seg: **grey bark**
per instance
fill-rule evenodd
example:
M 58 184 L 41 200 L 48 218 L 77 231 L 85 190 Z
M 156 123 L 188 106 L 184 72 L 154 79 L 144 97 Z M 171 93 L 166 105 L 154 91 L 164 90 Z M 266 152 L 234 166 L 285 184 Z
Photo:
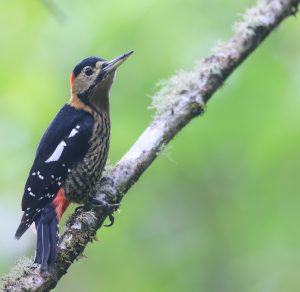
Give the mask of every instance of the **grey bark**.
M 156 109 L 156 115 L 151 123 L 121 160 L 106 174 L 114 182 L 110 190 L 109 203 L 120 202 L 130 188 L 159 154 L 165 145 L 190 121 L 204 112 L 205 105 L 214 93 L 224 82 L 227 78 L 245 59 L 269 34 L 275 28 L 287 17 L 296 14 L 300 0 L 260 0 L 257 5 L 245 12 L 242 20 L 235 25 L 235 32 L 232 38 L 214 48 L 211 56 L 201 61 L 192 72 L 181 72 L 172 77 L 153 98 L 153 105 Z M 91 210 L 85 211 L 81 210 L 71 215 L 67 223 L 65 232 L 62 234 L 59 245 L 57 262 L 53 273 L 42 273 L 39 268 L 30 262 L 21 262 L 16 269 L 18 271 L 3 278 L 3 291 L 48 291 L 54 288 L 60 279 L 67 271 L 69 267 L 83 252 L 87 244 L 94 239 L 97 231 L 105 219 L 105 214 Z M 99 184 L 96 195 L 101 196 L 107 186 Z

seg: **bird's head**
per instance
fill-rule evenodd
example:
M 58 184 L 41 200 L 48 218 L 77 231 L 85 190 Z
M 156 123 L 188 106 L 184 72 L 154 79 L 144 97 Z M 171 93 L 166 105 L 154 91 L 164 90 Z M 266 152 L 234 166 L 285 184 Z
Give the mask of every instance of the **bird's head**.
M 111 86 L 114 80 L 116 69 L 134 52 L 131 51 L 109 61 L 103 59 L 98 57 L 90 57 L 83 60 L 78 64 L 75 67 L 73 71 L 70 76 L 71 94 L 71 104 L 77 107 L 81 102 L 85 105 L 91 106 L 96 108 L 97 110 L 101 110 L 102 107 L 108 107 L 108 97 Z

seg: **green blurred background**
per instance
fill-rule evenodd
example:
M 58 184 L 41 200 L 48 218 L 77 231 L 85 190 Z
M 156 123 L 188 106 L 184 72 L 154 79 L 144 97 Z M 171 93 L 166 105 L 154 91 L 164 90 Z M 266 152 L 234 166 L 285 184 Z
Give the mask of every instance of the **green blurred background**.
M 130 191 L 124 201 L 113 228 L 103 228 L 98 235 L 99 241 L 89 245 L 85 252 L 87 258 L 76 262 L 57 286 L 56 291 L 201 291 L 300 291 L 300 214 L 300 96 L 300 55 L 299 20 L 291 17 L 231 76 L 222 89 L 210 100 L 206 115 L 195 120 L 180 133 Z M 232 35 L 231 28 L 239 13 L 254 4 L 254 0 L 125 0 L 53 1 L 65 16 L 65 21 L 59 21 L 43 1 L 10 1 L 0 1 L 0 163 L 0 223 L 0 273 L 5 274 L 21 255 L 33 255 L 34 233 L 29 231 L 20 241 L 14 240 L 14 233 L 21 216 L 20 205 L 23 187 L 40 137 L 51 119 L 69 97 L 68 77 L 76 63 L 87 56 L 96 55 L 109 59 L 132 49 L 136 52 L 119 71 L 111 96 L 112 135 L 110 155 L 110 164 L 119 160 L 146 127 L 155 113 L 147 109 L 156 90 L 157 81 L 168 78 L 178 69 L 192 69 L 196 60 L 207 56 L 218 40 L 225 40 Z

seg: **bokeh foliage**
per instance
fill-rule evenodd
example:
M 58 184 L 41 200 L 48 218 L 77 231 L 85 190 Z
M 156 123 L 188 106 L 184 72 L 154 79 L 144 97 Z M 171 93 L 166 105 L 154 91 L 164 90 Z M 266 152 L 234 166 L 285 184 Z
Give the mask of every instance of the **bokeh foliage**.
M 74 264 L 68 273 L 57 286 L 56 291 L 187 291 L 299 291 L 300 245 L 299 211 L 300 207 L 300 156 L 300 100 L 299 96 L 300 72 L 300 55 L 299 20 L 291 17 L 240 67 L 208 104 L 207 113 L 187 126 L 134 186 L 124 201 L 114 227 L 99 231 L 99 242 L 89 245 L 84 254 L 88 257 Z M 156 91 L 155 83 L 168 77 L 178 69 L 191 69 L 197 59 L 207 56 L 218 40 L 226 40 L 231 34 L 231 27 L 238 14 L 254 4 L 254 0 L 212 0 L 191 0 L 57 1 L 53 2 L 65 15 L 64 21 L 59 21 L 42 1 L 0 1 L 0 135 L 1 139 L 0 148 L 0 222 L 0 273 L 6 273 L 20 255 L 33 254 L 34 236 L 30 231 L 17 243 L 13 236 L 21 215 L 20 206 L 22 191 L 40 137 L 51 119 L 69 97 L 68 76 L 75 64 L 83 58 L 92 55 L 99 55 L 108 59 L 133 49 L 136 53 L 119 71 L 111 96 L 112 134 L 110 162 L 114 163 L 124 154 L 148 124 L 154 113 L 147 109 L 151 102 L 150 96 Z

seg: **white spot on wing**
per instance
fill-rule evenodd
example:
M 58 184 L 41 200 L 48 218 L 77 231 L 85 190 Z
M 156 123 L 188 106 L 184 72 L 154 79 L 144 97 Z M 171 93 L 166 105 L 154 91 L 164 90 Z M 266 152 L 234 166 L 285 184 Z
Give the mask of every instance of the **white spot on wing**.
M 47 163 L 55 161 L 58 161 L 62 153 L 64 148 L 66 145 L 67 144 L 63 141 L 61 141 L 56 148 L 52 154 L 45 162 Z
M 74 127 L 74 130 L 73 128 L 68 137 L 69 137 L 69 138 L 74 136 L 78 133 L 78 129 L 77 131 Z
M 33 192 L 29 192 L 29 195 L 35 197 L 35 194 Z

